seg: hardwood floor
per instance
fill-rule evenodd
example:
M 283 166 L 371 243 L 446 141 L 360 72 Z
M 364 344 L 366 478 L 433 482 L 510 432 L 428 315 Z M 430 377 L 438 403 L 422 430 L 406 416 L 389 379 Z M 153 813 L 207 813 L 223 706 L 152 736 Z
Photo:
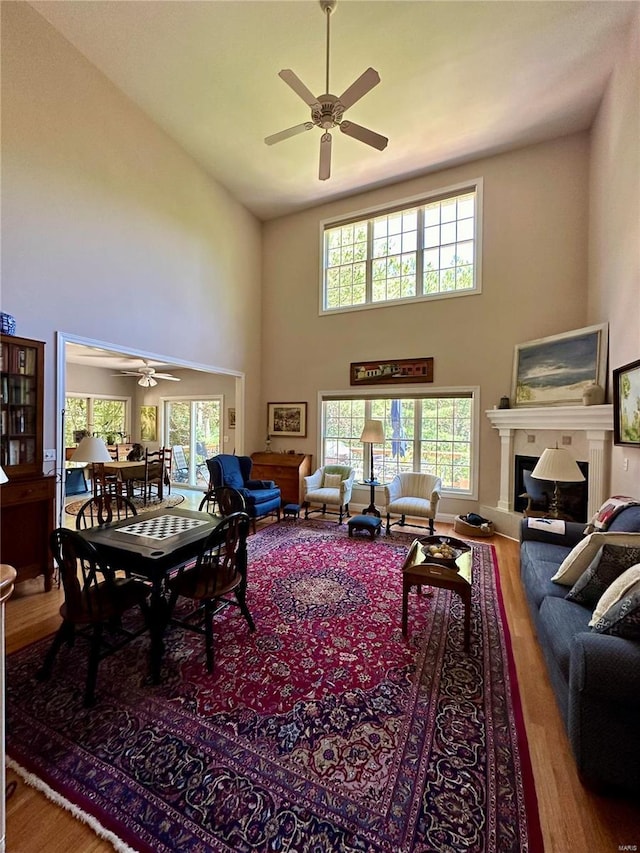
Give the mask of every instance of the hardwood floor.
M 640 851 L 640 804 L 602 797 L 585 789 L 579 781 L 561 719 L 532 628 L 519 578 L 518 543 L 497 535 L 489 540 L 478 540 L 494 544 L 498 558 L 500 578 L 518 676 L 524 716 L 528 737 L 546 853 L 616 853 L 621 850 Z M 72 851 L 99 853 L 113 850 L 111 844 L 100 838 L 87 826 L 25 784 L 16 774 L 9 769 L 6 782 L 16 781 L 16 788 L 7 803 L 7 853 L 66 853 Z M 6 646 L 8 654 L 56 630 L 59 624 L 58 608 L 62 597 L 58 589 L 44 593 L 42 579 L 20 584 L 7 606 L 7 627 Z M 450 525 L 438 523 L 437 532 L 452 533 Z M 193 500 L 196 504 L 202 495 L 195 493 Z

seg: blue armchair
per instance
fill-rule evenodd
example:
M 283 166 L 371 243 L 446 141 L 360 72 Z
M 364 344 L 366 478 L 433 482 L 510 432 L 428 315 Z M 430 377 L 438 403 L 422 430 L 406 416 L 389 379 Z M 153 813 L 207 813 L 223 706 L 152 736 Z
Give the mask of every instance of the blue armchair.
M 238 490 L 244 497 L 246 504 L 246 510 L 252 520 L 254 533 L 256 518 L 261 518 L 274 512 L 280 521 L 281 494 L 280 490 L 273 481 L 251 479 L 252 459 L 247 456 L 239 456 L 227 454 L 220 454 L 207 460 L 210 477 L 210 488 L 225 486 Z

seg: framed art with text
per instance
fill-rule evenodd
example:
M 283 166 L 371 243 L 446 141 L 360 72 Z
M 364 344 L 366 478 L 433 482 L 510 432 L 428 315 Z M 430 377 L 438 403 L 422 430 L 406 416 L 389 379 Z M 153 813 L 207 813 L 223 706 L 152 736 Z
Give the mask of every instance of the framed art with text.
M 614 432 L 614 444 L 640 447 L 640 360 L 633 362 L 613 370 Z

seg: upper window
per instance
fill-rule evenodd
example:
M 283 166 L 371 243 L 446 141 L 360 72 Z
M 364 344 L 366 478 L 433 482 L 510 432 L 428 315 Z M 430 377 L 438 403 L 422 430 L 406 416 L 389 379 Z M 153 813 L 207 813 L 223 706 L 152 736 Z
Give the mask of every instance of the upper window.
M 331 312 L 411 299 L 424 299 L 480 291 L 478 250 L 479 246 L 481 181 L 477 180 L 468 186 L 426 198 L 400 209 L 377 211 L 374 215 L 324 225 L 322 312 Z

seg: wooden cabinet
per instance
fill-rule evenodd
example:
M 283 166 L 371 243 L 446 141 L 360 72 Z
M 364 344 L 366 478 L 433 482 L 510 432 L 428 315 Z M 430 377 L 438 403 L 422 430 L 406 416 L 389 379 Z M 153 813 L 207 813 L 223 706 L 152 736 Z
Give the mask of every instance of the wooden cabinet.
M 0 376 L 0 461 L 9 481 L 0 486 L 0 555 L 3 563 L 8 563 L 17 570 L 17 583 L 44 573 L 46 590 L 50 590 L 54 564 L 49 549 L 49 536 L 55 525 L 55 476 L 43 476 L 44 342 L 3 335 L 0 337 L 1 353 Z
M 281 490 L 282 504 L 285 505 L 290 503 L 301 504 L 304 492 L 303 485 L 303 478 L 311 474 L 312 455 L 303 454 L 286 454 L 257 452 L 251 455 L 253 463 L 251 477 L 255 479 L 273 480 Z

